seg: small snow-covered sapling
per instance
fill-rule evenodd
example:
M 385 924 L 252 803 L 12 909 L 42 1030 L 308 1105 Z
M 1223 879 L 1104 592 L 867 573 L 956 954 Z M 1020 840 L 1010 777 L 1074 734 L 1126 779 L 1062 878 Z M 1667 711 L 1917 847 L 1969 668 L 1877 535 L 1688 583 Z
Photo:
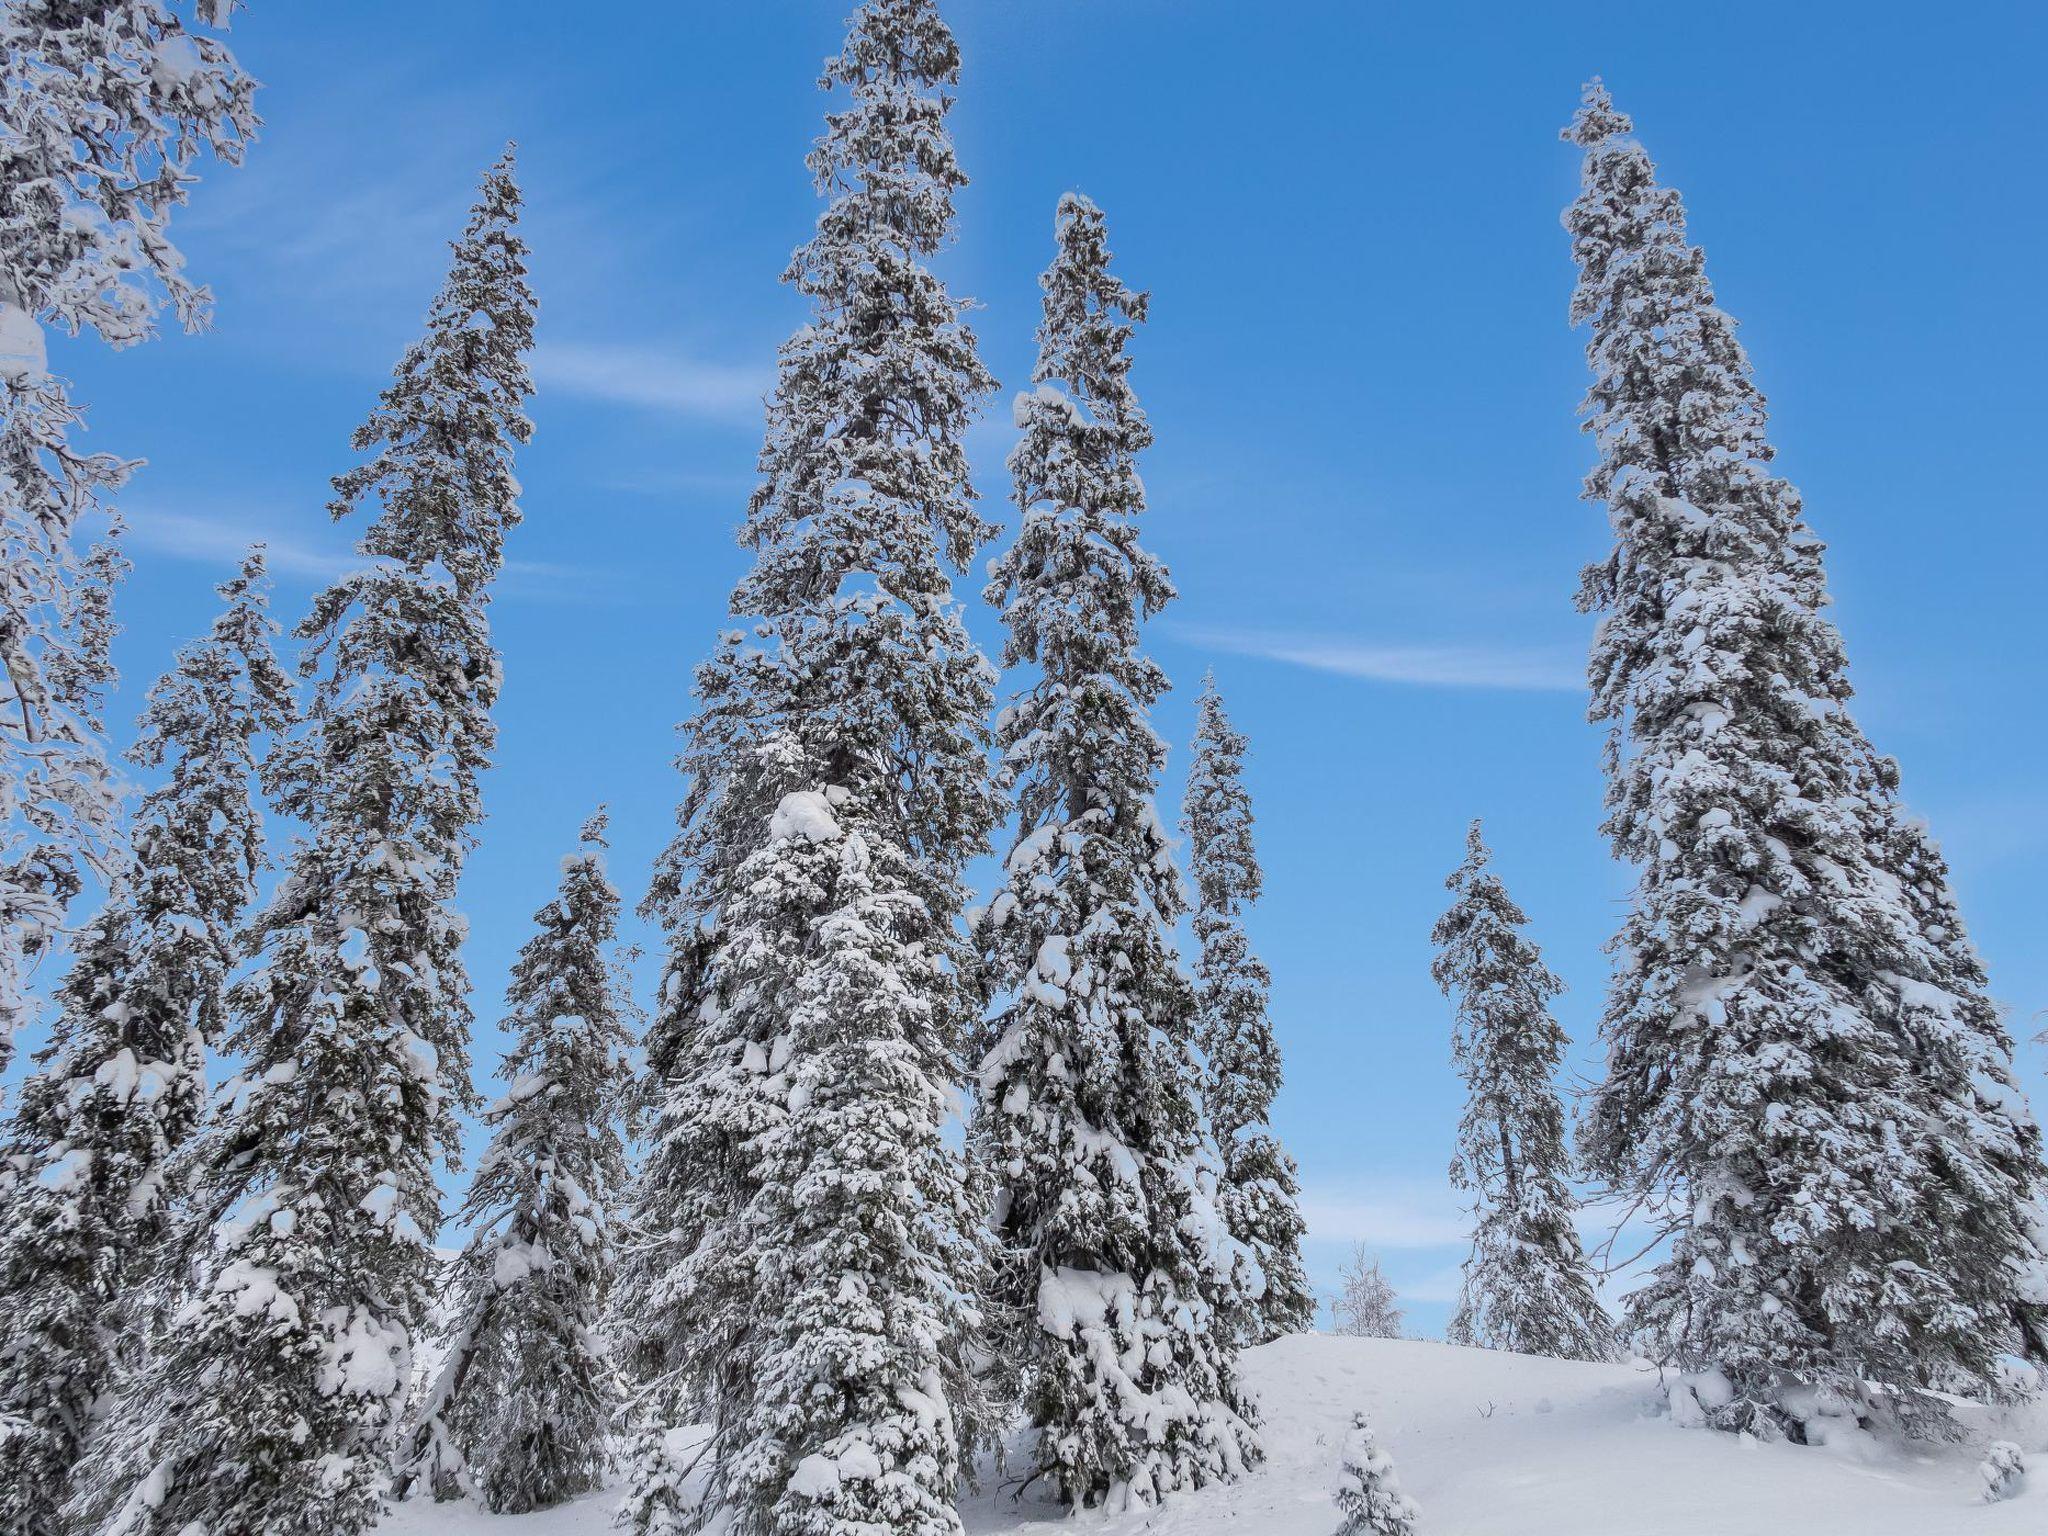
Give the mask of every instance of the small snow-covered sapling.
M 1415 1502 L 1401 1492 L 1390 1457 L 1379 1445 L 1364 1412 L 1354 1412 L 1343 1450 L 1343 1464 L 1334 1498 L 1345 1518 L 1335 1536 L 1414 1536 L 1419 1510 Z
M 1990 1503 L 2005 1501 L 2014 1497 L 2020 1492 L 2025 1480 L 2026 1470 L 2022 1449 L 2013 1442 L 2000 1440 L 1992 1443 L 1985 1459 L 1979 1466 L 1978 1470 L 1986 1485 L 1981 1496 L 1983 1502 Z

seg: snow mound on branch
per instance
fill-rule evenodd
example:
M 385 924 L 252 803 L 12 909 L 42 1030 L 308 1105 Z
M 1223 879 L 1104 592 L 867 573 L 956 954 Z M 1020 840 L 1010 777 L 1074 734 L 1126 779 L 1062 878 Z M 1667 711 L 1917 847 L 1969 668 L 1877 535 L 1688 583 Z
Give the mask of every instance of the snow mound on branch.
M 841 835 L 841 829 L 831 810 L 827 795 L 818 791 L 798 791 L 783 796 L 772 816 L 770 830 L 771 841 L 799 837 L 813 843 L 828 842 Z
M 1422 1508 L 1419 1536 L 1912 1536 L 2037 1536 L 2048 1521 L 2048 1489 L 2027 1485 L 2010 1501 L 1985 1505 L 1979 1465 L 1995 1441 L 2011 1441 L 2031 1456 L 2048 1451 L 2048 1410 L 1974 1416 L 1967 1443 L 1887 1449 L 1876 1464 L 1826 1448 L 1751 1444 L 1733 1435 L 1676 1426 L 1665 1411 L 1657 1374 L 1646 1367 L 1567 1362 L 1416 1341 L 1305 1335 L 1250 1351 L 1243 1357 L 1245 1379 L 1261 1400 L 1266 1465 L 1234 1485 L 1176 1497 L 1160 1509 L 1087 1520 L 1089 1536 L 1330 1536 L 1341 1522 L 1333 1499 L 1352 1413 L 1363 1408 L 1406 1493 Z M 613 1491 L 532 1516 L 493 1517 L 470 1505 L 414 1502 L 386 1520 L 383 1536 L 610 1536 L 618 1495 Z M 1017 1532 L 1059 1536 L 1075 1529 L 1031 1487 L 1021 1497 L 984 1467 L 984 1487 L 962 1506 L 970 1536 Z
M 15 303 L 0 300 L 0 377 L 16 381 L 37 379 L 47 372 L 47 354 L 44 332 L 36 319 Z

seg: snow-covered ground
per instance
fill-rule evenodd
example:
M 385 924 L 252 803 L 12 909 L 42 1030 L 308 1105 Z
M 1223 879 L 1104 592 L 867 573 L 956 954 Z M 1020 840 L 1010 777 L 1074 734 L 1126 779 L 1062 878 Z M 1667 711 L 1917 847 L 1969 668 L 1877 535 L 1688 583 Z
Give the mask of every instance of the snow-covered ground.
M 1756 1445 L 1710 1431 L 1678 1428 L 1663 1414 L 1655 1374 L 1625 1366 L 1587 1365 L 1418 1342 L 1309 1336 L 1280 1341 L 1246 1356 L 1246 1376 L 1261 1398 L 1267 1464 L 1239 1485 L 1177 1499 L 1161 1509 L 1080 1521 L 1105 1536 L 1329 1536 L 1339 1523 L 1329 1495 L 1349 1414 L 1361 1405 L 1369 1413 L 1407 1491 L 1421 1506 L 1420 1536 L 1877 1536 L 2037 1536 L 2048 1527 L 2048 1415 L 2036 1407 L 1957 1447 L 1881 1446 L 1861 1435 L 1825 1448 Z M 531 1517 L 494 1517 L 463 1506 L 414 1504 L 389 1519 L 382 1536 L 591 1536 L 610 1531 L 615 1498 L 606 1496 Z M 991 1484 L 965 1506 L 971 1533 L 1026 1530 L 1059 1520 L 1054 1509 Z M 1985 1439 L 2017 1440 L 2036 1469 L 2030 1487 L 2005 1504 L 1979 1503 Z

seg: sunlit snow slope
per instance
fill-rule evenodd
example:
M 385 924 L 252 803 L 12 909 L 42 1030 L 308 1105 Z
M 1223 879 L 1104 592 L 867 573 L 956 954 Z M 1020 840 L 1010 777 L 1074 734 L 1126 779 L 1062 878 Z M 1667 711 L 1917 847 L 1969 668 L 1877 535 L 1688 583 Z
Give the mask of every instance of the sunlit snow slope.
M 1956 1447 L 1890 1447 L 1861 1436 L 1828 1448 L 1753 1445 L 1706 1430 L 1677 1428 L 1664 1416 L 1654 1374 L 1624 1366 L 1592 1366 L 1411 1341 L 1362 1340 L 1313 1335 L 1280 1341 L 1246 1356 L 1246 1375 L 1260 1396 L 1268 1460 L 1260 1472 L 1235 1486 L 1179 1499 L 1160 1509 L 1079 1522 L 1106 1536 L 1330 1536 L 1339 1522 L 1329 1494 L 1345 1423 L 1356 1406 L 1369 1412 L 1407 1491 L 1421 1506 L 1420 1536 L 2000 1536 L 2048 1531 L 2048 1416 L 2038 1411 L 1984 1431 L 2018 1441 L 2035 1469 L 2029 1489 L 2002 1505 L 1982 1505 L 1977 1467 L 1986 1433 Z M 603 1496 L 538 1516 L 494 1517 L 464 1506 L 414 1504 L 388 1521 L 384 1536 L 593 1536 L 610 1530 L 615 1499 Z M 1054 1510 L 993 1481 L 966 1508 L 968 1529 L 978 1533 L 1064 1525 Z

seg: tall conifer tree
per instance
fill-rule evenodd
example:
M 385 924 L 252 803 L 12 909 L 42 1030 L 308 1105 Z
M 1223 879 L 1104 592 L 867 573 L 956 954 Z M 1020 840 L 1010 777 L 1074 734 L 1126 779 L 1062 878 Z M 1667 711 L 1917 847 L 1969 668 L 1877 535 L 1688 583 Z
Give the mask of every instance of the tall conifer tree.
M 1006 665 L 1036 667 L 1040 676 L 999 719 L 1000 780 L 1015 792 L 1020 823 L 1001 888 L 979 926 L 990 979 L 1006 998 L 991 1023 L 971 1141 L 996 1190 L 999 1268 L 992 1292 L 1002 1329 L 994 1355 L 1035 1431 L 1034 1468 L 1073 1506 L 1138 1504 L 1234 1475 L 1259 1454 L 1239 1388 L 1227 1315 L 1237 1304 L 1234 1249 L 1214 1208 L 1192 1044 L 1196 1002 L 1176 957 L 1170 926 L 1183 910 L 1178 872 L 1153 800 L 1166 752 L 1147 715 L 1169 683 L 1138 647 L 1139 627 L 1175 595 L 1164 566 L 1137 542 L 1144 498 L 1136 460 L 1153 436 L 1130 385 L 1127 345 L 1147 301 L 1110 272 L 1105 220 L 1093 203 L 1070 193 L 1058 206 L 1055 259 L 1046 273 L 1034 388 L 1015 401 L 1022 439 L 1009 460 L 1022 522 L 1017 542 L 994 563 L 987 596 L 1007 625 Z
M 620 1118 L 633 1011 L 615 949 L 619 899 L 605 872 L 603 811 L 583 828 L 581 847 L 565 859 L 559 895 L 534 915 L 538 932 L 520 950 L 508 995 L 512 1046 L 499 1072 L 508 1091 L 484 1113 L 493 1134 L 458 1219 L 474 1233 L 455 1265 L 449 1352 L 428 1395 L 416 1437 L 415 1462 L 442 1498 L 468 1492 L 498 1514 L 550 1507 L 602 1485 L 618 1397 L 615 1372 L 598 1331 L 616 1257 L 610 1211 L 626 1165 Z
M 734 1533 L 952 1532 L 964 1443 L 979 1416 L 964 1347 L 976 1323 L 981 1217 L 960 1158 L 942 1135 L 975 1009 L 961 924 L 964 869 L 1001 815 L 985 761 L 993 676 L 971 642 L 950 585 L 993 532 L 976 513 L 961 440 L 973 409 L 993 387 L 958 301 L 925 264 L 949 242 L 961 173 L 944 126 L 959 50 L 932 0 L 867 0 L 821 82 L 846 94 L 809 162 L 828 206 L 784 278 L 814 302 L 815 319 L 783 346 L 757 489 L 741 537 L 756 555 L 731 604 L 754 628 L 728 637 L 697 675 L 701 708 L 686 732 L 681 828 L 647 904 L 671 935 L 670 962 L 647 1050 L 655 1125 L 633 1212 L 640 1239 L 619 1313 L 642 1389 L 627 1514 L 641 1531 L 672 1532 L 717 1519 Z M 670 1430 L 700 1416 L 712 1425 L 702 1503 L 686 1496 Z
M 1452 1054 L 1469 1093 L 1451 1168 L 1452 1183 L 1474 1196 L 1477 1220 L 1458 1305 L 1446 1335 L 1449 1342 L 1571 1359 L 1610 1359 L 1617 1347 L 1611 1322 L 1601 1307 L 1574 1221 L 1578 1206 L 1570 1187 L 1565 1114 L 1554 1083 L 1567 1041 L 1547 1007 L 1564 986 L 1545 966 L 1535 945 L 1520 933 L 1528 919 L 1488 867 L 1490 857 L 1476 819 L 1468 830 L 1466 859 L 1446 882 L 1455 899 L 1431 934 L 1438 951 L 1431 973 L 1457 1011 Z
M 1821 545 L 1804 523 L 1797 491 L 1770 472 L 1764 406 L 1730 318 L 1717 307 L 1677 193 L 1660 186 L 1631 126 L 1596 80 L 1565 136 L 1585 152 L 1581 195 L 1565 215 L 1580 273 L 1570 313 L 1590 329 L 1587 425 L 1600 447 L 1585 495 L 1609 509 L 1615 549 L 1586 572 L 1580 604 L 1603 615 L 1590 666 L 1594 718 L 1610 724 L 1607 835 L 1641 871 L 1603 1023 L 1609 1063 L 1584 1135 L 1592 1166 L 1625 1196 L 1656 1204 L 1670 1221 L 1671 1253 L 1631 1301 L 1630 1317 L 1660 1357 L 1712 1378 L 1701 1397 L 1716 1424 L 1798 1434 L 1788 1387 L 1867 1414 L 1887 1411 L 1865 1382 L 1908 1390 L 1899 1407 L 1911 1419 L 1939 1418 L 1938 1404 L 1910 1389 L 1990 1390 L 2002 1350 L 2048 1355 L 2048 1273 L 2029 1211 L 2041 1193 L 2040 1134 L 2013 1080 L 2010 1043 L 1959 925 L 1939 855 L 1899 810 L 1897 765 L 1874 752 L 1852 719 L 1841 638 L 1827 617 Z
M 1316 1303 L 1299 1252 L 1305 1225 L 1299 1212 L 1296 1166 L 1269 1129 L 1272 1104 L 1281 1084 L 1280 1052 L 1269 1019 L 1270 973 L 1250 949 L 1242 914 L 1260 896 L 1264 878 L 1253 846 L 1251 801 L 1242 779 L 1248 740 L 1231 726 L 1212 675 L 1207 676 L 1198 703 L 1198 726 L 1183 811 L 1190 874 L 1198 899 L 1192 923 L 1198 940 L 1196 1038 L 1205 1058 L 1203 1100 L 1222 1161 L 1218 1200 L 1229 1234 L 1253 1257 L 1257 1278 L 1240 1287 L 1245 1303 L 1231 1322 L 1238 1343 L 1257 1344 L 1312 1328 Z
M 151 690 L 132 758 L 167 777 L 140 802 L 132 842 L 136 862 L 122 892 L 89 927 L 62 988 L 55 1035 L 26 1086 L 7 1139 L 6 1160 L 15 1185 L 0 1232 L 0 1423 L 0 1530 L 15 1536 L 52 1536 L 95 1409 L 124 1350 L 130 1356 L 148 1321 L 138 1295 L 152 1279 L 173 1196 L 173 1155 L 199 1121 L 204 1099 L 203 1050 L 222 1030 L 235 935 L 263 860 L 261 818 L 252 796 L 261 743 L 289 728 L 292 706 L 291 682 L 275 660 L 260 548 L 219 591 L 226 604 L 207 639 L 188 646 Z
M 0 12 L 0 1070 L 28 1013 L 26 970 L 59 943 L 68 907 L 90 879 L 116 880 L 122 872 L 120 786 L 106 758 L 100 711 L 111 682 L 112 593 L 126 565 L 115 550 L 120 525 L 108 502 L 132 468 L 114 456 L 79 452 L 69 441 L 80 422 L 65 380 L 49 372 L 43 327 L 93 332 L 117 348 L 147 339 L 165 297 L 188 330 L 204 327 L 211 296 L 188 277 L 167 225 L 196 179 L 191 167 L 204 152 L 236 164 L 257 125 L 251 81 L 211 29 L 226 26 L 232 0 L 197 0 L 195 30 L 161 0 L 7 0 Z M 84 533 L 97 524 L 102 534 L 81 551 Z M 106 942 L 105 924 L 94 925 L 91 943 Z
M 249 941 L 258 965 L 231 994 L 238 1027 L 227 1046 L 243 1061 L 199 1147 L 195 1285 L 167 1343 L 102 1439 L 77 1529 L 129 1536 L 175 1536 L 192 1528 L 283 1536 L 348 1536 L 376 1522 L 436 1267 L 429 1243 L 441 1220 L 434 1164 L 457 1147 L 456 1109 L 468 1103 L 469 1008 L 454 890 L 480 815 L 478 775 L 488 763 L 500 669 L 485 614 L 506 531 L 519 521 L 513 452 L 532 432 L 524 413 L 534 309 L 517 224 L 520 202 L 509 154 L 489 171 L 421 340 L 410 346 L 354 444 L 371 459 L 336 479 L 335 516 L 379 504 L 358 548 L 375 562 L 322 592 L 297 632 L 309 645 L 301 669 L 317 678 L 305 727 L 272 761 L 267 775 L 281 807 L 309 827 Z

